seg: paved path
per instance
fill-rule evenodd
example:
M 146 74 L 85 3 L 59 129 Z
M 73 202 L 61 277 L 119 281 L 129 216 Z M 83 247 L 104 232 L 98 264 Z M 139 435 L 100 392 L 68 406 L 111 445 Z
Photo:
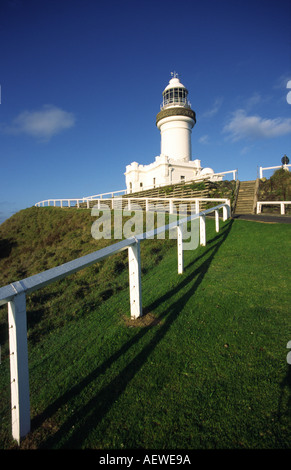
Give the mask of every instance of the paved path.
M 234 214 L 231 218 L 238 219 L 239 219 L 251 221 L 255 221 L 269 223 L 291 223 L 291 216 L 286 215 L 274 214 Z

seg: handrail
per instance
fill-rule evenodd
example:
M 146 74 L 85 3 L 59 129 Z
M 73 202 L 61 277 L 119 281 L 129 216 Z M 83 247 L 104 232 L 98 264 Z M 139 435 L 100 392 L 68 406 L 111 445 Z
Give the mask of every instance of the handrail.
M 12 415 L 12 436 L 19 444 L 21 439 L 30 432 L 30 411 L 29 380 L 26 305 L 26 295 L 49 284 L 65 277 L 121 251 L 128 249 L 129 282 L 130 300 L 130 310 L 132 318 L 139 318 L 142 314 L 141 264 L 140 257 L 140 242 L 164 231 L 177 227 L 177 242 L 178 274 L 184 273 L 183 256 L 183 225 L 197 218 L 200 223 L 200 245 L 206 246 L 206 231 L 205 216 L 215 211 L 215 222 L 216 232 L 219 232 L 219 210 L 223 208 L 223 221 L 230 217 L 230 207 L 229 202 L 224 202 L 218 205 L 208 209 L 191 215 L 182 219 L 176 220 L 168 224 L 126 239 L 79 258 L 0 288 L 0 306 L 8 302 L 8 310 L 10 361 L 11 411 Z
M 103 193 L 95 195 L 90 196 L 86 196 L 84 199 L 100 198 L 101 200 L 103 197 L 103 196 L 111 194 L 113 198 L 113 194 L 122 193 L 126 194 L 127 192 L 127 190 L 125 189 L 123 190 L 119 190 L 111 192 Z
M 259 170 L 259 178 L 262 179 L 263 177 L 263 172 L 264 170 L 275 169 L 283 168 L 284 169 L 290 167 L 291 167 L 291 164 L 282 164 L 284 165 L 277 166 L 265 167 L 261 167 L 260 165 Z
M 46 286 L 51 283 L 62 279 L 71 274 L 73 274 L 80 270 L 90 266 L 95 263 L 101 261 L 112 254 L 115 254 L 124 250 L 136 242 L 136 239 L 126 239 L 92 253 L 68 262 L 40 273 L 0 288 L 0 306 L 12 300 L 15 295 L 24 292 L 28 294 Z
M 291 201 L 258 201 L 257 204 L 257 214 L 259 214 L 261 213 L 262 205 L 280 205 L 280 211 L 281 215 L 285 215 L 285 205 L 290 204 L 291 204 Z
M 35 203 L 35 206 L 39 206 L 37 207 L 44 206 L 47 202 L 49 206 L 51 201 L 52 202 L 63 202 L 67 201 L 69 205 L 69 201 L 75 201 L 78 206 L 81 200 L 81 202 L 85 202 L 88 200 L 97 199 L 101 199 L 104 197 L 102 196 L 110 195 L 113 197 L 114 194 L 124 193 L 124 194 L 128 193 L 126 189 L 122 189 L 124 190 L 113 191 L 105 193 L 102 193 L 90 196 L 74 198 L 51 198 Z
M 113 203 L 123 201 L 127 202 L 132 200 L 139 201 L 163 201 L 161 202 L 170 201 L 183 201 L 187 202 L 194 201 L 211 201 L 209 202 L 218 201 L 227 202 L 229 198 L 198 198 L 200 197 L 192 198 L 154 197 L 133 197 L 135 196 L 123 198 L 118 197 L 106 198 L 96 198 L 95 200 L 92 195 L 91 199 L 87 198 L 79 199 L 51 199 L 39 202 L 34 205 L 40 207 L 45 207 L 45 203 L 47 203 L 47 207 L 49 207 L 52 201 L 54 208 L 59 201 L 61 205 L 58 207 L 75 207 L 80 208 L 80 200 L 82 204 L 86 203 L 87 209 L 91 208 L 90 204 L 94 200 L 98 204 L 110 201 L 113 209 Z M 72 206 L 71 203 L 75 201 L 77 206 Z M 63 202 L 67 202 L 69 206 L 64 206 Z M 105 194 L 111 194 L 110 192 Z

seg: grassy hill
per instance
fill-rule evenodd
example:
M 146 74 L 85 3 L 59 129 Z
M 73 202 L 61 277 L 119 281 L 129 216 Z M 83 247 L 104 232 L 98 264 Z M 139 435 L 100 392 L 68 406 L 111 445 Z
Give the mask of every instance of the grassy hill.
M 121 253 L 30 295 L 27 299 L 29 359 L 32 431 L 21 444 L 21 448 L 179 449 L 234 448 L 290 448 L 291 438 L 290 414 L 291 400 L 291 372 L 286 360 L 288 342 L 291 338 L 290 307 L 290 224 L 264 224 L 239 220 L 221 221 L 221 232 L 216 234 L 213 219 L 207 221 L 207 246 L 184 252 L 185 271 L 183 275 L 177 275 L 177 250 L 175 240 L 145 240 L 141 245 L 143 301 L 144 317 L 133 323 L 129 318 L 127 252 Z M 0 226 L 0 286 L 26 277 L 101 248 L 112 241 L 92 239 L 91 232 L 93 218 L 87 209 L 31 208 L 16 214 Z M 0 374 L 0 448 L 15 448 L 11 438 L 7 306 L 0 307 L 1 376 Z

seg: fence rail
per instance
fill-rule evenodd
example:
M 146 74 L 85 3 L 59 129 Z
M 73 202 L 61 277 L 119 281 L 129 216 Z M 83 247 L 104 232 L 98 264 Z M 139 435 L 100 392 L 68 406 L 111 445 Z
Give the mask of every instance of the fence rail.
M 200 245 L 206 246 L 206 225 L 205 220 L 206 216 L 213 212 L 215 213 L 215 224 L 216 232 L 219 232 L 219 210 L 223 209 L 223 221 L 231 216 L 229 202 L 224 202 L 211 208 L 172 222 L 166 225 L 116 243 L 92 253 L 43 272 L 0 288 L 0 305 L 8 303 L 8 313 L 10 364 L 11 399 L 12 427 L 12 436 L 18 443 L 30 432 L 30 406 L 28 360 L 27 327 L 26 295 L 89 266 L 123 250 L 128 250 L 129 281 L 130 313 L 132 318 L 139 318 L 142 314 L 141 262 L 140 257 L 140 242 L 148 238 L 152 238 L 162 232 L 177 228 L 177 245 L 178 273 L 182 274 L 184 269 L 183 260 L 183 224 L 196 219 L 200 222 L 199 232 L 200 236 Z
M 291 164 L 287 164 L 285 165 L 284 163 L 284 165 L 268 167 L 259 167 L 259 177 L 260 179 L 263 178 L 263 171 L 265 170 L 276 169 L 283 168 L 287 170 L 288 172 L 288 167 L 291 167 Z
M 39 207 L 50 206 L 52 202 L 52 205 L 55 206 L 58 204 L 62 207 L 73 207 L 73 205 L 79 207 L 80 203 L 84 203 L 88 201 L 103 199 L 104 199 L 104 196 L 111 196 L 111 198 L 120 196 L 122 194 L 127 194 L 127 190 L 125 189 L 123 190 L 114 191 L 112 192 L 102 193 L 95 195 L 88 196 L 80 198 L 52 198 L 35 203 L 35 206 Z M 114 196 L 117 195 L 119 196 Z
M 104 204 L 108 205 L 112 209 L 121 209 L 127 206 L 130 211 L 131 204 L 135 202 L 144 204 L 146 209 L 150 207 L 150 203 L 153 202 L 163 204 L 168 203 L 170 207 L 170 211 L 174 210 L 175 204 L 179 202 L 190 203 L 194 202 L 196 205 L 196 212 L 199 212 L 200 202 L 229 202 L 229 198 L 183 198 L 151 197 L 129 197 L 123 198 L 119 197 L 103 198 L 94 199 L 92 195 L 92 199 L 52 199 L 36 203 L 35 206 L 42 207 L 48 206 L 71 207 L 81 208 L 80 207 L 92 208 L 95 201 L 98 209 Z
M 257 204 L 257 214 L 260 214 L 262 209 L 262 205 L 279 205 L 280 207 L 280 211 L 281 215 L 285 215 L 285 205 L 290 205 L 291 203 L 291 201 L 258 201 Z

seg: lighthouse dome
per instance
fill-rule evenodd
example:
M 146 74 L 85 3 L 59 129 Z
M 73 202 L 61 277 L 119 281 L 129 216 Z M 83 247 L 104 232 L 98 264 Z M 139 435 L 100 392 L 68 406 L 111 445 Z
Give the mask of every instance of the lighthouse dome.
M 185 86 L 180 82 L 179 78 L 175 77 L 171 79 L 165 89 L 164 92 L 169 89 L 172 88 L 176 88 L 176 87 L 180 88 L 184 88 L 185 90 Z
M 163 92 L 163 102 L 161 105 L 161 110 L 169 107 L 177 107 L 190 108 L 191 106 L 187 99 L 188 91 L 184 85 L 180 81 L 175 71 L 173 76 L 166 87 Z

